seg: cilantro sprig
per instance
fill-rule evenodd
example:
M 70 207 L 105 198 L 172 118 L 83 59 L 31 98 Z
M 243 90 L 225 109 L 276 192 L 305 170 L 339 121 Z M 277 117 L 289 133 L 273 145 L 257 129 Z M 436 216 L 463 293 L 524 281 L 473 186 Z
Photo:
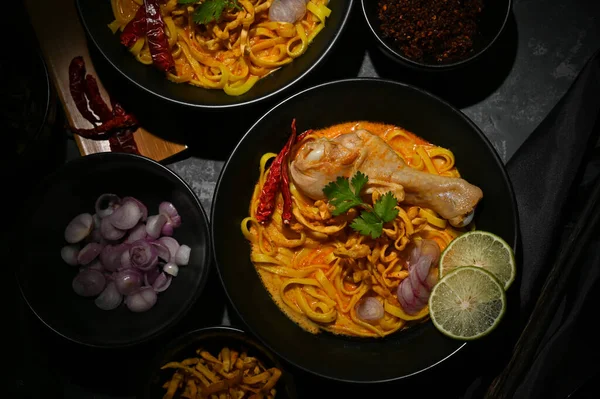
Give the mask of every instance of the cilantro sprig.
M 368 176 L 358 170 L 355 175 L 350 179 L 343 177 L 339 177 L 333 182 L 324 187 L 323 191 L 329 201 L 335 208 L 331 213 L 335 216 L 340 215 L 355 207 L 359 207 L 363 209 L 358 217 L 355 218 L 349 226 L 362 235 L 368 235 L 375 239 L 382 235 L 383 228 L 383 224 L 394 220 L 398 214 L 398 210 L 395 208 L 398 202 L 392 192 L 388 192 L 381 196 L 372 206 L 364 202 L 360 196 L 362 190 L 368 181 Z
M 237 0 L 207 0 L 200 2 L 191 16 L 196 24 L 207 24 L 213 21 L 218 21 L 225 10 L 234 8 L 241 9 L 241 8 Z M 199 3 L 199 1 L 200 0 L 178 0 L 178 4 L 190 4 Z

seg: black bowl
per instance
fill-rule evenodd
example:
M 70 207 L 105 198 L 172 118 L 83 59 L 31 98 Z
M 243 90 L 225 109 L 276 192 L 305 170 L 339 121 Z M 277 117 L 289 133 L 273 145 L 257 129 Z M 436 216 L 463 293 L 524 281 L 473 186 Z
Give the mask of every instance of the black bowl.
M 21 292 L 29 307 L 45 325 L 68 340 L 94 347 L 121 347 L 130 346 L 155 338 L 181 319 L 194 303 L 203 289 L 208 277 L 211 258 L 207 216 L 199 200 L 188 184 L 168 168 L 146 157 L 121 153 L 96 153 L 71 160 L 44 180 L 33 190 L 24 207 L 18 222 L 19 230 L 15 234 L 13 257 L 18 266 L 16 272 Z M 83 212 L 93 213 L 96 198 L 107 191 L 122 196 L 133 196 L 145 203 L 150 214 L 156 213 L 160 201 L 170 201 L 176 206 L 182 218 L 182 225 L 175 230 L 173 237 L 181 243 L 191 246 L 190 263 L 181 267 L 179 273 L 165 292 L 160 293 L 156 305 L 146 312 L 134 313 L 122 304 L 114 310 L 104 311 L 95 306 L 94 299 L 78 296 L 70 285 L 79 268 L 65 264 L 61 257 L 61 249 L 65 244 L 64 229 L 72 218 Z
M 332 11 L 325 28 L 320 32 L 303 55 L 281 69 L 258 81 L 252 89 L 240 96 L 229 96 L 221 90 L 211 90 L 197 87 L 187 84 L 179 84 L 171 82 L 160 72 L 151 66 L 145 65 L 137 61 L 125 47 L 120 44 L 118 36 L 112 34 L 107 25 L 114 20 L 109 0 L 76 0 L 77 9 L 83 26 L 92 46 L 96 47 L 103 58 L 128 81 L 149 94 L 169 103 L 186 107 L 209 109 L 233 108 L 257 103 L 285 92 L 316 68 L 330 52 L 344 29 L 354 0 L 330 0 L 329 6 Z
M 368 27 L 374 37 L 378 47 L 386 56 L 402 65 L 418 70 L 427 71 L 444 71 L 451 70 L 468 65 L 479 59 L 496 41 L 504 29 L 512 8 L 512 0 L 483 0 L 483 9 L 478 24 L 480 30 L 473 41 L 473 51 L 465 58 L 447 63 L 432 63 L 416 61 L 407 57 L 391 39 L 384 37 L 381 27 L 381 23 L 378 17 L 378 6 L 379 0 L 361 0 L 361 5 Z
M 517 211 L 515 197 L 503 163 L 491 143 L 476 125 L 450 104 L 418 88 L 401 83 L 375 79 L 357 78 L 326 83 L 300 92 L 277 105 L 255 123 L 243 137 L 226 162 L 219 177 L 212 205 L 211 220 L 212 245 L 218 272 L 231 303 L 250 331 L 282 358 L 304 370 L 333 380 L 363 383 L 397 380 L 418 373 L 443 361 L 461 349 L 466 343 L 444 337 L 430 321 L 382 339 L 354 339 L 327 333 L 313 334 L 305 331 L 287 317 L 274 302 L 264 287 L 250 259 L 250 246 L 240 231 L 240 223 L 248 214 L 249 203 L 259 174 L 259 159 L 266 152 L 279 152 L 287 139 L 292 118 L 296 118 L 298 133 L 310 128 L 317 129 L 344 122 L 365 120 L 398 125 L 454 152 L 458 168 L 464 178 L 482 189 L 485 197 L 478 207 L 475 222 L 478 228 L 494 232 L 516 247 L 517 239 Z
M 221 349 L 226 346 L 232 349 L 245 350 L 249 356 L 253 356 L 262 361 L 266 368 L 277 367 L 282 371 L 282 375 L 275 386 L 277 399 L 295 399 L 297 395 L 293 377 L 282 365 L 277 357 L 268 349 L 254 338 L 237 328 L 222 326 L 214 326 L 191 331 L 169 342 L 150 363 L 147 374 L 148 378 L 144 380 L 139 397 L 144 399 L 161 398 L 166 391 L 162 386 L 166 380 L 170 380 L 174 369 L 160 370 L 161 366 L 168 362 L 182 360 L 189 357 L 197 357 L 196 350 L 201 346 L 216 356 Z

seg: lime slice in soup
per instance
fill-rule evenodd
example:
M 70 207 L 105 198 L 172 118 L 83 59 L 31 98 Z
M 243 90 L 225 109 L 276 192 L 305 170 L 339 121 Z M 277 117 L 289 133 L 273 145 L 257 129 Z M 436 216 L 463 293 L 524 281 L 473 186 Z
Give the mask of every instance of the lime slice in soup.
M 429 306 L 430 318 L 437 329 L 444 334 L 452 338 L 462 340 L 472 340 L 480 338 L 490 333 L 498 325 L 506 310 L 506 296 L 503 286 L 494 275 L 481 267 L 471 266 L 463 266 L 455 269 L 444 276 L 433 288 L 429 300 Z
M 514 254 L 512 248 L 500 237 L 492 233 L 479 230 L 474 230 L 466 233 L 454 239 L 445 249 L 441 255 L 439 265 L 439 269 L 440 277 L 443 277 L 460 266 L 477 266 L 485 269 L 493 274 L 502 284 L 505 290 L 511 285 L 515 278 L 516 274 L 516 267 Z

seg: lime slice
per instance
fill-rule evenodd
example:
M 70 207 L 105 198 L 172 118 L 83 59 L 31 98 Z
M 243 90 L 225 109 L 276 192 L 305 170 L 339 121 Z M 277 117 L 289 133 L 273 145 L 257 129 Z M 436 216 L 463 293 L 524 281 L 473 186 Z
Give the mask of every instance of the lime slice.
M 459 236 L 450 242 L 441 255 L 439 265 L 439 269 L 440 277 L 443 277 L 455 269 L 460 266 L 476 266 L 484 268 L 490 272 L 502 283 L 505 290 L 509 288 L 516 276 L 516 267 L 514 255 L 512 248 L 500 237 L 492 233 L 479 230 L 471 231 Z
M 432 289 L 429 300 L 429 307 L 430 317 L 436 328 L 444 334 L 454 339 L 467 340 L 473 340 L 484 336 L 494 330 L 504 315 L 506 308 L 506 295 L 502 285 L 491 273 L 481 267 L 469 266 L 463 266 L 455 269 L 443 277 Z

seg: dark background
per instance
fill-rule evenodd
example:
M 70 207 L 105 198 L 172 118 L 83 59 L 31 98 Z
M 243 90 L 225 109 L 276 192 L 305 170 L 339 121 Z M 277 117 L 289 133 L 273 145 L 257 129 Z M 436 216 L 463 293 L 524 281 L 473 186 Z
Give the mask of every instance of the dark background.
M 348 26 L 335 50 L 315 72 L 292 91 L 296 91 L 320 82 L 357 76 L 380 77 L 415 84 L 426 88 L 457 106 L 481 128 L 506 162 L 564 94 L 588 59 L 600 45 L 600 2 L 584 0 L 515 0 L 511 17 L 504 33 L 486 57 L 473 66 L 450 75 L 418 74 L 391 62 L 374 47 L 357 1 Z M 54 397 L 73 398 L 133 398 L 139 383 L 143 364 L 163 342 L 186 331 L 199 327 L 222 324 L 244 327 L 229 308 L 214 270 L 206 290 L 185 319 L 158 341 L 132 350 L 100 351 L 76 346 L 49 331 L 30 311 L 22 299 L 10 274 L 13 264 L 6 264 L 9 290 L 5 313 L 8 338 L 4 341 L 9 353 L 6 364 L 9 371 L 8 396 L 20 398 Z M 28 24 L 26 12 L 17 4 L 5 20 L 6 52 L 2 57 L 3 133 L 9 132 L 25 120 L 31 124 L 45 119 L 34 104 L 43 104 L 45 96 L 43 69 L 38 67 L 39 61 L 35 38 Z M 186 134 L 187 152 L 165 163 L 191 185 L 209 215 L 215 183 L 224 161 L 237 140 L 256 119 L 280 99 L 275 99 L 245 113 L 236 114 L 227 124 L 199 112 L 191 122 L 190 131 L 197 130 L 203 134 Z M 5 148 L 2 166 L 6 200 L 12 205 L 26 194 L 34 182 L 66 161 L 80 155 L 65 126 L 59 103 L 55 103 L 40 134 L 33 134 L 26 151 L 18 157 Z M 434 373 L 425 373 L 406 384 L 374 388 L 338 386 L 296 372 L 301 397 L 320 397 L 332 388 L 335 397 L 374 397 L 387 393 L 396 395 L 438 392 L 449 398 L 460 397 L 467 391 L 470 381 L 460 377 L 460 371 L 478 367 L 467 353 L 443 365 Z M 558 388 L 554 392 L 556 398 L 599 397 L 597 388 L 587 385 L 575 394 L 560 389 L 560 381 L 552 381 Z M 20 100 L 34 105 L 19 108 L 28 116 L 20 119 L 8 112 Z M 110 72 L 95 64 L 102 82 L 113 83 Z M 582 320 L 580 329 L 592 331 L 589 320 Z M 7 97 L 11 92 L 28 92 L 26 97 Z M 3 229 L 3 247 L 11 231 Z M 565 382 L 575 377 L 567 373 L 562 376 Z M 586 348 L 573 344 L 574 353 Z M 599 303 L 597 295 L 589 301 Z M 577 356 L 572 356 L 569 361 L 577 362 Z

